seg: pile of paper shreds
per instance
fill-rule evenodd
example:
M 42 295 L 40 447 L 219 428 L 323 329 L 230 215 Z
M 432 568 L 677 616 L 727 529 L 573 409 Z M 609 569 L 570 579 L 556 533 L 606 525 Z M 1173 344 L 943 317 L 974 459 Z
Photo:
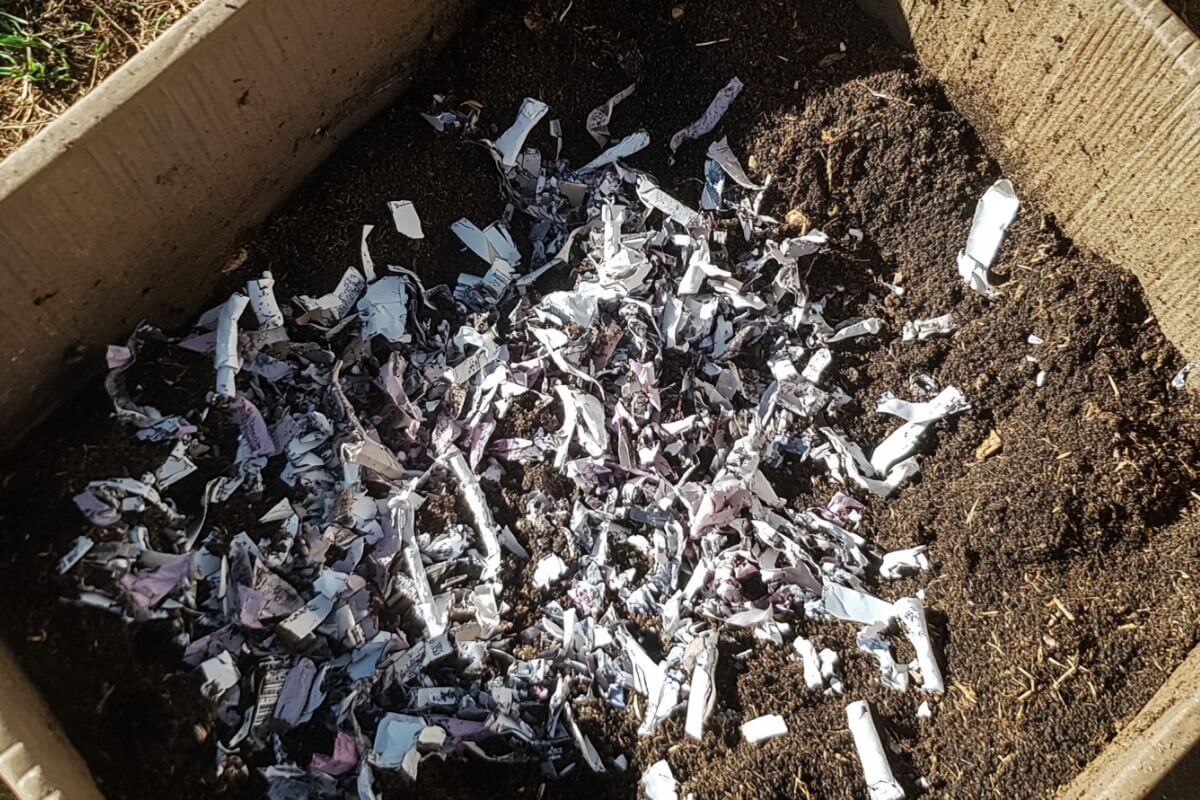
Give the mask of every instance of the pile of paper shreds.
M 94 481 L 75 500 L 95 527 L 60 562 L 81 584 L 76 602 L 137 621 L 170 618 L 222 721 L 216 769 L 234 754 L 262 768 L 272 798 L 375 796 L 379 770 L 398 770 L 414 779 L 428 756 L 536 763 L 549 776 L 629 769 L 627 756 L 604 759 L 576 721 L 574 705 L 586 696 L 636 715 L 647 737 L 670 715 L 683 715 L 687 735 L 700 741 L 715 704 L 719 636 L 737 627 L 802 659 L 806 690 L 840 696 L 839 655 L 796 634 L 796 624 L 851 623 L 888 688 L 941 694 L 943 683 L 920 596 L 883 600 L 871 588 L 929 566 L 923 546 L 882 554 L 860 532 L 863 492 L 887 498 L 920 470 L 916 448 L 938 420 L 970 409 L 959 389 L 918 381 L 920 398 L 878 397 L 877 411 L 899 418 L 895 431 L 871 448 L 849 439 L 838 424 L 851 398 L 828 382 L 840 345 L 856 337 L 885 335 L 879 319 L 826 320 L 824 298 L 810 296 L 805 277 L 814 255 L 833 245 L 820 230 L 780 241 L 770 237 L 777 223 L 759 212 L 765 186 L 752 182 L 723 138 L 709 146 L 699 210 L 681 203 L 624 160 L 650 144 L 644 131 L 627 136 L 578 169 L 524 145 L 548 106 L 527 98 L 512 126 L 489 147 L 509 202 L 504 218 L 481 229 L 463 218 L 452 228 L 487 271 L 430 291 L 410 270 L 373 264 L 364 228 L 361 269 L 349 268 L 332 293 L 279 305 L 269 273 L 206 314 L 179 346 L 215 357 L 215 388 L 195 409 L 171 417 L 130 397 L 123 382 L 143 340 L 166 336 L 145 326 L 126 345 L 109 348 L 107 387 L 118 415 L 145 442 L 175 442 L 170 456 L 154 474 Z M 551 465 L 574 483 L 571 496 L 526 495 L 531 523 L 565 536 L 566 549 L 538 556 L 531 572 L 544 600 L 536 625 L 516 631 L 507 620 L 518 574 L 531 556 L 494 514 L 484 490 L 534 462 Z M 987 271 L 1018 203 L 1004 180 L 986 193 L 958 267 L 972 287 L 988 293 Z M 206 446 L 198 424 L 216 414 L 238 430 L 237 456 L 184 516 L 170 498 L 173 484 L 191 474 Z M 762 468 L 797 469 L 807 460 L 845 486 L 826 505 L 799 511 L 784 504 Z M 872 798 L 901 797 L 868 706 L 859 701 L 846 708 Z M 261 519 L 278 530 L 260 539 L 205 523 L 209 510 L 240 492 L 257 501 L 273 485 L 289 488 Z M 496 439 L 497 425 L 523 394 L 553 408 L 562 427 Z M 445 530 L 420 530 L 414 521 L 426 493 L 455 492 L 469 515 Z M 301 725 L 324 726 L 333 740 L 331 751 L 298 764 L 280 736 Z M 734 79 L 671 147 L 709 134 L 742 85 Z M 476 137 L 475 112 L 470 105 L 426 115 L 435 128 Z M 647 767 L 640 783 L 653 799 L 677 796 L 668 763 Z M 743 725 L 750 743 L 787 733 L 786 721 L 772 714 Z M 414 203 L 400 200 L 390 207 L 400 233 L 423 236 Z M 949 316 L 906 325 L 904 340 L 951 333 Z M 609 118 L 626 91 L 588 116 L 588 128 L 604 148 Z M 918 657 L 909 665 L 893 658 L 893 639 L 906 636 Z M 540 294 L 537 282 L 554 273 L 575 288 Z M 653 646 L 633 619 L 658 619 Z M 434 309 L 438 299 L 458 309 L 455 325 Z M 562 148 L 560 122 L 547 123 Z

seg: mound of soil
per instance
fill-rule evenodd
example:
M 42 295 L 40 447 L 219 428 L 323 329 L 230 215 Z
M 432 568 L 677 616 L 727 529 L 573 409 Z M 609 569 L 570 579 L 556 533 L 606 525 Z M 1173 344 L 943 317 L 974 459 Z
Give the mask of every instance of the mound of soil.
M 925 444 L 921 476 L 888 501 L 872 500 L 863 534 L 886 549 L 928 543 L 934 570 L 896 588 L 910 594 L 923 587 L 949 690 L 930 720 L 915 717 L 920 692 L 896 694 L 880 686 L 875 662 L 855 652 L 853 627 L 827 625 L 800 631 L 842 654 L 847 699 L 870 699 L 905 788 L 934 797 L 1049 796 L 1086 764 L 1151 695 L 1197 641 L 1200 520 L 1187 510 L 1200 488 L 1200 415 L 1191 396 L 1168 388 L 1181 358 L 1162 334 L 1133 275 L 1074 246 L 1028 197 L 992 273 L 1003 295 L 991 302 L 965 288 L 953 266 L 979 196 L 1001 173 L 939 86 L 852 5 L 838 0 L 676 4 L 639 0 L 540 0 L 488 4 L 398 103 L 341 148 L 294 197 L 245 242 L 245 261 L 212 298 L 270 269 L 280 297 L 325 293 L 357 258 L 361 225 L 374 222 L 373 259 L 412 268 L 431 284 L 479 268 L 448 229 L 461 216 L 485 225 L 504 209 L 490 157 L 478 146 L 434 132 L 418 115 L 435 92 L 480 102 L 485 129 L 504 130 L 524 96 L 540 97 L 563 122 L 566 154 L 596 152 L 582 124 L 589 110 L 635 80 L 638 91 L 618 107 L 611 128 L 615 138 L 645 126 L 655 144 L 632 159 L 683 201 L 697 204 L 704 146 L 685 146 L 673 158 L 665 144 L 735 74 L 746 86 L 719 128 L 755 177 L 774 176 L 764 209 L 796 232 L 811 225 L 839 235 L 861 230 L 863 243 L 853 256 L 820 257 L 809 279 L 815 293 L 842 287 L 846 306 L 884 318 L 888 330 L 839 351 L 837 383 L 864 406 L 848 431 L 856 440 L 879 440 L 890 424 L 871 407 L 883 391 L 911 397 L 910 378 L 920 372 L 963 389 L 973 406 Z M 126 627 L 114 618 L 60 603 L 71 584 L 55 574 L 55 561 L 88 526 L 69 499 L 91 479 L 152 471 L 164 449 L 132 443 L 115 421 L 99 383 L 65 407 L 5 459 L 3 481 L 0 627 L 112 798 L 261 796 L 253 774 L 214 776 L 212 719 L 165 626 Z M 598 704 L 578 716 L 603 755 L 629 754 L 629 772 L 546 785 L 532 769 L 426 762 L 416 792 L 422 796 L 632 797 L 640 770 L 662 757 L 697 798 L 861 798 L 867 795 L 840 701 L 809 693 L 790 651 L 729 634 L 722 639 L 716 714 L 702 743 L 685 739 L 677 717 L 655 738 L 637 739 L 635 720 Z M 165 410 L 195 406 L 211 382 L 211 362 L 166 348 L 141 359 L 134 395 Z M 518 519 L 526 491 L 570 492 L 548 469 L 515 470 L 490 498 L 502 523 Z M 783 470 L 769 476 L 791 504 L 825 502 L 836 487 L 815 472 Z M 949 313 L 959 325 L 954 336 L 901 344 L 896 335 L 904 321 Z M 426 239 L 407 240 L 390 229 L 386 201 L 411 198 L 421 213 Z M 737 726 L 767 712 L 784 715 L 791 733 L 759 746 L 743 743 Z M 249 532 L 264 509 L 234 499 L 215 523 Z M 432 498 L 419 523 L 427 529 L 458 516 L 453 502 Z M 512 430 L 555 426 L 552 410 L 523 408 Z M 534 555 L 555 547 L 553 535 L 516 526 Z M 513 601 L 517 615 L 536 613 L 538 597 L 529 591 Z M 544 124 L 529 142 L 554 152 Z M 413 794 L 397 782 L 388 797 Z

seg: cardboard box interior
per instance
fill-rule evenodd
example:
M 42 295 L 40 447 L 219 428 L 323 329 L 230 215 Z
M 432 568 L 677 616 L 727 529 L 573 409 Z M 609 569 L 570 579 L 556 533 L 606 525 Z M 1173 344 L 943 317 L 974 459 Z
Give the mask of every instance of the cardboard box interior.
M 7 381 L 0 388 L 0 422 L 9 445 L 68 394 L 93 378 L 104 345 L 125 335 L 142 317 L 189 316 L 244 231 L 263 219 L 339 142 L 399 94 L 423 50 L 446 40 L 463 20 L 471 0 L 289 0 L 209 0 L 0 166 L 0 269 L 6 313 L 0 321 L 0 351 L 9 354 Z M 1140 275 L 1163 329 L 1190 360 L 1200 360 L 1200 282 L 1193 277 L 1200 237 L 1200 102 L 1200 47 L 1194 34 L 1159 0 L 1110 0 L 946 3 L 929 0 L 859 0 L 916 50 L 1024 193 L 1037 197 L 1077 241 Z M 1194 653 L 1125 732 L 1064 792 L 1063 797 L 1145 797 L 1200 739 L 1195 707 L 1200 680 L 1200 656 Z M 7 652 L 0 649 L 0 775 L 21 798 L 99 798 L 84 765 Z

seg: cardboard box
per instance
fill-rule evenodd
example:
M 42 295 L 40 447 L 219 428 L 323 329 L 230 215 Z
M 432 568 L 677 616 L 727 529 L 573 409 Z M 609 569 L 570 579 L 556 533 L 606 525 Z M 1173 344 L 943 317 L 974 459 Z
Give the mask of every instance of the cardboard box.
M 9 445 L 67 395 L 95 377 L 102 349 L 147 316 L 166 324 L 188 317 L 229 258 L 241 233 L 263 219 L 344 138 L 398 95 L 426 49 L 445 41 L 464 20 L 472 0 L 207 0 L 0 166 L 0 278 L 4 284 L 0 347 L 7 359 L 6 379 L 0 386 L 0 424 Z M 1139 275 L 1163 329 L 1190 360 L 1200 360 L 1200 284 L 1195 276 L 1200 240 L 1200 40 L 1159 0 L 973 0 L 859 0 L 917 52 L 1022 190 L 1051 210 L 1074 240 Z M 1182 665 L 1143 711 L 1061 796 L 1070 798 L 1145 797 L 1200 739 L 1200 650 Z M 0 648 L 0 775 L 20 798 L 99 798 L 86 768 L 6 649 Z

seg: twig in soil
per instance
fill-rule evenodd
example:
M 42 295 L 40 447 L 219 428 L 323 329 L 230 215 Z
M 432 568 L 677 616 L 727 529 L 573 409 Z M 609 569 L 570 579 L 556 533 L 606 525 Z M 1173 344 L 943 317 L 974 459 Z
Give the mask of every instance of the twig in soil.
M 812 800 L 812 796 L 802 776 L 802 770 L 798 770 L 793 783 L 794 788 L 799 790 L 802 793 L 805 800 Z
M 695 43 L 694 47 L 705 47 L 709 46 L 728 42 L 732 41 L 732 37 L 727 37 L 719 39 L 707 41 L 703 42 Z
M 141 44 L 110 15 L 98 5 L 93 6 L 95 11 L 104 17 L 133 44 L 135 48 L 141 49 Z
M 964 524 L 968 526 L 971 525 L 974 520 L 977 509 L 981 500 L 981 497 L 977 497 L 971 507 L 965 519 Z
M 1078 671 L 1078 655 L 1073 655 L 1069 665 L 1063 665 L 1052 659 L 1052 662 L 1061 667 L 1065 667 L 1065 671 L 1053 682 L 1051 689 L 1059 700 L 1065 707 L 1067 704 L 1059 689 L 1061 685 Z
M 868 94 L 880 99 L 897 102 L 909 107 L 913 107 L 913 103 L 906 99 L 894 96 L 875 90 L 860 80 L 858 82 Z
M 1076 618 L 1062 602 L 1058 596 L 1054 596 L 1046 605 L 1047 608 L 1052 605 L 1056 606 L 1069 621 L 1075 622 Z
M 1107 374 L 1106 377 L 1117 400 L 1120 400 L 1121 397 L 1120 392 L 1111 374 Z
M 95 715 L 100 716 L 103 712 L 109 698 L 115 690 L 116 686 L 113 684 L 105 682 L 102 689 L 102 695 L 95 708 Z

